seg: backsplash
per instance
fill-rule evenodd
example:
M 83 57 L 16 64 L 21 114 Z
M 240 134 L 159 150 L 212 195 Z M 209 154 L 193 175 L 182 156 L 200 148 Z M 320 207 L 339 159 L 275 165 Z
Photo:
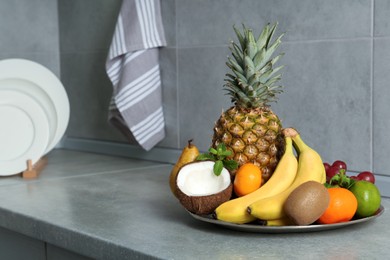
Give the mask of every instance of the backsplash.
M 59 42 L 58 10 L 56 1 L 48 0 L 23 0 L 21 1 L 0 1 L 0 59 L 17 58 L 22 58 L 36 61 L 49 68 L 59 77 L 60 75 Z
M 390 161 L 386 158 L 389 152 L 390 135 L 387 130 L 390 126 L 388 116 L 390 92 L 388 86 L 390 79 L 390 22 L 388 18 L 390 3 L 385 0 L 332 0 L 324 1 L 300 0 L 296 1 L 278 0 L 273 1 L 259 0 L 162 0 L 162 13 L 168 46 L 161 49 L 160 56 L 163 85 L 163 97 L 167 136 L 157 147 L 178 152 L 192 137 L 200 150 L 207 150 L 211 141 L 213 125 L 223 109 L 229 108 L 230 102 L 223 89 L 225 75 L 228 71 L 225 63 L 229 54 L 228 43 L 234 39 L 233 25 L 239 26 L 244 23 L 258 34 L 266 23 L 279 22 L 278 33 L 286 32 L 281 49 L 285 54 L 278 64 L 284 64 L 282 84 L 286 87 L 277 103 L 271 104 L 285 127 L 293 126 L 300 131 L 306 142 L 320 153 L 325 161 L 345 160 L 353 171 L 371 170 L 380 175 L 390 175 Z M 57 2 L 48 0 L 23 0 L 25 6 L 9 2 L 0 2 L 1 25 L 0 32 L 12 38 L 0 41 L 1 58 L 18 56 L 32 59 L 41 62 L 59 74 L 67 90 L 71 104 L 71 116 L 66 138 L 103 141 L 128 145 L 127 140 L 114 128 L 107 123 L 107 111 L 112 89 L 104 69 L 105 62 L 121 0 L 61 0 Z M 29 17 L 29 8 L 37 14 L 29 19 L 29 29 L 16 24 L 6 10 L 17 10 L 19 14 Z M 18 27 L 10 32 L 10 25 Z
M 272 104 L 272 108 L 280 117 L 285 127 L 292 126 L 298 129 L 310 145 L 319 151 L 325 161 L 344 160 L 348 163 L 351 170 L 372 170 L 380 174 L 389 175 L 390 164 L 387 160 L 388 149 L 385 145 L 390 142 L 390 137 L 385 130 L 390 124 L 386 116 L 388 108 L 386 82 L 389 54 L 390 25 L 387 18 L 390 8 L 388 1 L 313 1 L 309 0 L 289 1 L 190 1 L 164 1 L 163 6 L 169 20 L 165 22 L 170 45 L 162 51 L 162 66 L 164 83 L 166 114 L 172 128 L 168 139 L 173 141 L 160 144 L 173 147 L 175 139 L 179 140 L 178 148 L 183 147 L 188 139 L 193 138 L 202 149 L 207 149 L 210 143 L 214 121 L 218 118 L 222 109 L 226 109 L 230 106 L 229 99 L 222 90 L 224 75 L 228 71 L 225 64 L 230 40 L 235 40 L 232 25 L 241 26 L 242 22 L 259 33 L 265 23 L 279 21 L 279 32 L 286 32 L 281 48 L 285 55 L 278 64 L 284 64 L 282 84 L 286 87 L 277 103 Z M 176 75 L 171 71 L 171 67 L 176 67 Z M 173 85 L 177 88 L 176 93 L 170 89 Z M 172 16 L 177 17 L 174 22 Z

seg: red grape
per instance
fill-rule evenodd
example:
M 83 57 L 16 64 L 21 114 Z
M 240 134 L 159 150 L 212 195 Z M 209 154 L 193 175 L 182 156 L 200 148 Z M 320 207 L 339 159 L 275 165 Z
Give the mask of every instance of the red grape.
M 350 176 L 350 179 L 352 179 L 356 181 L 359 181 L 360 180 L 359 177 L 355 176 Z
M 326 171 L 327 173 L 330 168 L 331 167 L 329 163 L 324 162 L 323 164 L 325 169 L 325 173 Z
M 341 169 L 345 169 L 343 170 L 347 171 L 347 166 L 345 162 L 340 160 L 336 160 L 338 161 L 334 161 L 332 165 L 332 167 L 335 167 Z
M 360 173 L 356 176 L 360 179 L 358 180 L 362 180 L 370 182 L 374 184 L 375 183 L 375 179 L 374 174 L 368 171 L 365 171 Z
M 331 179 L 334 176 L 339 173 L 340 169 L 336 167 L 331 166 L 327 172 L 326 173 L 327 179 Z

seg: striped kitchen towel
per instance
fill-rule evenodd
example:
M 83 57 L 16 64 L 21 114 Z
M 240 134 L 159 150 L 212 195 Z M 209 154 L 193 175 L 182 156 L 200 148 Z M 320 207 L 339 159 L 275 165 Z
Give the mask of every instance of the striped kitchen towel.
M 160 0 L 123 0 L 120 12 L 118 18 L 106 63 L 106 70 L 113 86 L 113 92 L 111 102 L 109 108 L 109 121 L 131 140 L 137 141 L 145 150 L 149 150 L 153 147 L 165 137 L 165 126 L 162 105 L 161 82 L 158 55 L 158 47 L 162 46 L 166 46 L 166 42 L 162 22 L 160 8 Z

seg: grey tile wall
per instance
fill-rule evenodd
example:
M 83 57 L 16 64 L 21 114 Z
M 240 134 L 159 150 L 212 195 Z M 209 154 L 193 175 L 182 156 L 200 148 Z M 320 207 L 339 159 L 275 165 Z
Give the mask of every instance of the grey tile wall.
M 70 102 L 71 108 L 71 112 L 68 129 L 66 135 L 72 137 L 106 140 L 125 142 L 127 141 L 119 132 L 107 123 L 108 115 L 108 107 L 110 100 L 112 91 L 112 87 L 105 71 L 105 62 L 115 26 L 118 13 L 120 8 L 121 0 L 110 1 L 100 0 L 87 0 L 83 1 L 73 0 L 58 0 L 60 41 L 61 67 L 61 79 L 66 87 Z
M 375 170 L 377 174 L 389 175 L 390 164 L 385 156 L 388 152 L 386 138 L 390 138 L 385 130 L 387 125 L 386 114 L 389 108 L 386 99 L 386 91 L 388 60 L 386 53 L 390 26 L 388 20 L 390 6 L 386 0 L 366 1 L 311 1 L 307 0 L 293 1 L 280 0 L 272 1 L 260 1 L 256 0 L 234 1 L 181 0 L 176 2 L 175 8 L 176 26 L 176 36 L 170 47 L 175 48 L 178 62 L 177 73 L 177 94 L 179 148 L 185 145 L 187 139 L 194 137 L 200 148 L 205 151 L 210 143 L 212 127 L 222 108 L 226 109 L 230 106 L 228 97 L 224 96 L 222 88 L 224 76 L 227 70 L 225 65 L 228 42 L 235 37 L 231 25 L 244 23 L 258 32 L 266 22 L 279 21 L 279 32 L 286 32 L 281 50 L 286 53 L 281 62 L 287 65 L 282 73 L 285 90 L 278 103 L 272 104 L 273 108 L 281 118 L 284 126 L 293 126 L 299 129 L 307 142 L 320 152 L 326 162 L 341 159 L 347 162 L 351 170 Z
M 110 101 L 112 91 L 111 84 L 106 75 L 104 66 L 106 58 L 106 53 L 97 51 L 95 52 L 79 52 L 65 52 L 61 54 L 61 78 L 63 83 L 67 89 L 71 110 L 68 128 L 66 134 L 68 136 L 76 136 L 80 138 L 109 140 L 126 141 L 122 136 L 118 134 L 114 128 L 110 128 L 107 123 L 108 113 L 108 105 Z
M 320 152 L 326 162 L 341 159 L 347 161 L 351 170 L 374 170 L 377 174 L 389 175 L 390 163 L 388 159 L 390 136 L 386 130 L 390 125 L 388 118 L 389 75 L 390 43 L 389 0 L 332 0 L 324 1 L 300 0 L 296 1 L 280 0 L 271 1 L 261 0 L 162 0 L 162 14 L 168 46 L 161 49 L 160 55 L 167 136 L 158 146 L 164 148 L 181 149 L 189 138 L 193 138 L 201 150 L 207 150 L 210 143 L 213 125 L 222 110 L 229 107 L 230 103 L 222 88 L 227 69 L 225 65 L 229 41 L 235 38 L 231 25 L 245 23 L 258 32 L 265 23 L 279 21 L 279 32 L 286 32 L 281 50 L 286 53 L 281 62 L 286 65 L 283 74 L 284 92 L 272 107 L 282 120 L 285 126 L 293 126 L 300 130 L 305 140 Z M 111 93 L 111 86 L 104 70 L 104 64 L 114 28 L 121 1 L 91 0 L 60 0 L 56 1 L 44 0 L 2 1 L 0 5 L 0 32 L 3 36 L 0 42 L 0 58 L 17 57 L 31 58 L 46 65 L 62 78 L 71 102 L 71 117 L 69 126 L 66 134 L 71 137 L 103 140 L 124 143 L 128 141 L 115 129 L 107 124 L 107 108 Z M 12 19 L 17 16 L 24 19 Z
M 283 81 L 285 88 L 285 92 L 281 94 L 279 102 L 275 105 L 275 110 L 282 120 L 284 127 L 292 126 L 298 129 L 305 141 L 319 152 L 327 162 L 339 159 L 345 160 L 352 169 L 362 169 L 371 167 L 371 90 L 370 75 L 371 54 L 365 50 L 371 49 L 371 41 L 364 39 L 347 41 L 326 41 L 298 43 L 294 42 L 285 44 L 283 48 L 285 53 L 284 60 L 286 67 Z
M 81 1 L 73 0 L 58 0 L 59 20 L 60 31 L 61 53 L 76 53 L 95 52 L 100 51 L 105 52 L 110 45 L 115 24 L 116 24 L 116 18 L 120 8 L 121 0 L 113 0 L 109 1 L 99 0 L 85 0 Z
M 194 139 L 194 143 L 204 150 L 208 148 L 211 143 L 214 123 L 219 117 L 222 111 L 230 106 L 229 102 L 229 98 L 225 96 L 222 88 L 224 76 L 227 73 L 225 67 L 220 65 L 225 63 L 226 56 L 228 55 L 228 49 L 224 47 L 210 47 L 206 48 L 180 48 L 178 52 L 178 102 L 180 138 L 180 143 L 184 146 L 189 139 Z
M 20 0 L 18 1 L 0 1 L 0 59 L 17 58 L 29 59 L 40 63 L 48 68 L 59 77 L 60 75 L 59 50 L 59 36 L 57 2 L 50 0 Z
M 222 88 L 224 76 L 227 70 L 225 64 L 229 41 L 235 38 L 231 25 L 244 23 L 259 33 L 263 25 L 268 22 L 279 21 L 279 32 L 286 32 L 281 50 L 286 53 L 280 63 L 286 64 L 283 74 L 284 93 L 280 95 L 280 100 L 272 106 L 281 119 L 284 126 L 294 126 L 300 131 L 307 142 L 320 152 L 326 162 L 341 159 L 346 161 L 352 170 L 370 170 L 374 167 L 373 122 L 373 66 L 373 43 L 374 1 L 312 1 L 308 0 L 292 1 L 281 0 L 273 1 L 248 0 L 244 1 L 230 1 L 182 0 L 176 2 L 176 44 L 178 60 L 177 77 L 180 145 L 184 146 L 188 138 L 193 137 L 202 150 L 207 149 L 211 139 L 213 122 L 217 119 L 222 108 L 226 109 L 231 105 Z M 387 13 L 384 5 L 381 11 L 384 20 Z M 385 168 L 376 167 L 380 173 L 386 174 Z
M 258 31 L 267 23 L 279 22 L 281 31 L 288 31 L 285 39 L 289 41 L 293 40 L 297 41 L 340 38 L 363 37 L 370 36 L 371 20 L 371 1 L 345 1 L 332 0 L 324 1 L 301 0 L 297 1 L 279 0 L 270 1 L 264 0 L 245 0 L 241 1 L 233 0 L 216 0 L 212 1 L 204 0 L 176 0 L 177 10 L 177 35 L 179 47 L 213 45 L 225 45 L 233 36 L 231 27 L 234 23 L 239 26 L 243 23 Z
M 164 147 L 179 147 L 179 137 L 178 116 L 177 101 L 178 103 L 177 82 L 177 74 L 178 76 L 177 67 L 178 65 L 176 52 L 177 52 L 176 48 L 167 47 L 160 50 L 160 61 L 163 65 L 161 68 L 161 77 L 164 85 L 162 89 L 163 106 L 164 116 L 166 128 L 166 138 L 158 145 Z
M 388 18 L 389 17 L 390 3 L 389 1 L 385 0 L 375 0 L 374 5 L 374 15 L 375 13 L 374 20 L 374 35 L 377 36 L 390 36 L 390 22 Z
M 389 112 L 390 106 L 389 100 L 390 98 L 390 46 L 390 23 L 389 19 L 390 7 L 390 2 L 385 0 L 375 0 L 375 6 L 374 11 L 375 15 L 374 20 L 374 35 L 373 62 L 373 122 L 373 137 L 372 141 L 373 145 L 373 171 L 386 175 L 390 175 L 390 161 L 387 156 L 390 152 L 390 135 L 388 131 L 390 124 Z

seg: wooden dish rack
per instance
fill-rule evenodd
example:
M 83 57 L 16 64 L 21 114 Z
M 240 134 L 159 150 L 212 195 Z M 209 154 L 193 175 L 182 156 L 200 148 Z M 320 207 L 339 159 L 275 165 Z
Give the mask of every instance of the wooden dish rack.
M 31 160 L 27 160 L 27 169 L 21 173 L 22 178 L 25 179 L 33 179 L 38 177 L 41 172 L 47 164 L 48 160 L 47 157 L 42 157 L 34 164 L 33 165 Z

